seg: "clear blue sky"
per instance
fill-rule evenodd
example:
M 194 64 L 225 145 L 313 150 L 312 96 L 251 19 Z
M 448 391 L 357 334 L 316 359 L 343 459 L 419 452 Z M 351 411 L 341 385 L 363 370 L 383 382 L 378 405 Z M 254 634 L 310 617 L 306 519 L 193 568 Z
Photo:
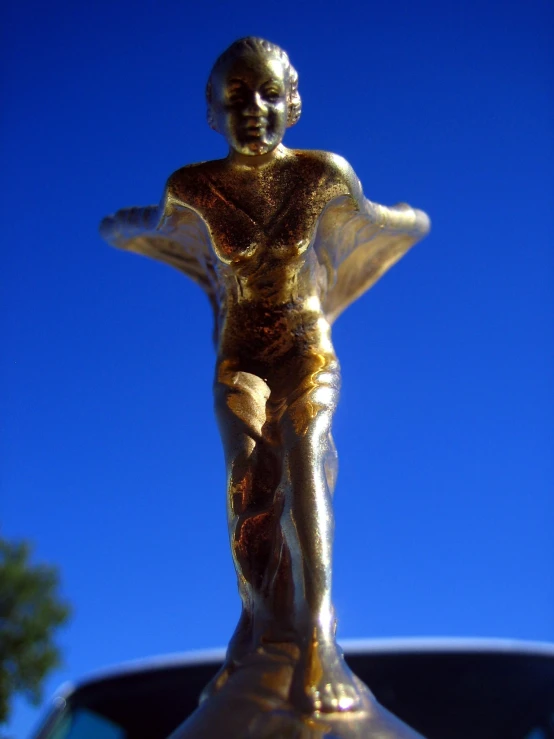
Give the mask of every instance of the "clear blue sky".
M 283 45 L 298 70 L 305 112 L 285 141 L 291 147 L 332 150 L 346 157 L 358 172 L 368 198 L 387 205 L 403 200 L 430 213 L 434 231 L 337 322 L 333 336 L 343 369 L 344 390 L 334 426 L 341 467 L 336 497 L 335 595 L 341 637 L 437 635 L 554 639 L 554 491 L 553 444 L 554 193 L 553 8 L 549 0 L 438 2 L 267 3 L 101 2 L 88 5 L 53 2 L 10 4 L 4 20 L 3 208 L 2 343 L 2 534 L 34 540 L 37 560 L 60 565 L 64 595 L 74 604 L 74 620 L 61 636 L 66 665 L 48 680 L 47 693 L 63 681 L 99 667 L 142 656 L 225 644 L 235 625 L 239 604 L 227 541 L 223 459 L 212 411 L 213 356 L 209 306 L 199 288 L 166 266 L 110 249 L 96 235 L 99 218 L 119 207 L 157 202 L 167 175 L 185 163 L 224 156 L 224 141 L 205 124 L 204 85 L 214 58 L 235 38 L 256 33 Z M 23 737 L 38 715 L 18 701 L 11 729 Z

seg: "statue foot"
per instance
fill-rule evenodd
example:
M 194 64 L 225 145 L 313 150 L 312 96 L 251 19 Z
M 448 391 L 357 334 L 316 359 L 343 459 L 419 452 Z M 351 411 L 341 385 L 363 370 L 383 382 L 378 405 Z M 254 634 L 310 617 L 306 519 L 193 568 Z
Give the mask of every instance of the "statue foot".
M 215 675 L 204 688 L 201 693 L 199 699 L 199 703 L 202 703 L 207 700 L 224 686 L 230 676 L 235 670 L 237 665 L 232 661 L 228 661 L 227 658 L 222 666 Z
M 362 691 L 355 677 L 346 664 L 340 650 L 333 640 L 322 643 L 314 636 L 305 656 L 301 658 L 295 670 L 291 687 L 290 699 L 292 704 L 302 712 L 307 714 L 315 712 L 330 713 L 360 710 L 362 703 Z
M 224 663 L 215 675 L 208 683 L 200 694 L 199 703 L 202 703 L 220 690 L 240 664 L 243 659 L 250 651 L 252 647 L 252 619 L 249 613 L 245 610 L 243 610 L 234 634 L 230 641 Z

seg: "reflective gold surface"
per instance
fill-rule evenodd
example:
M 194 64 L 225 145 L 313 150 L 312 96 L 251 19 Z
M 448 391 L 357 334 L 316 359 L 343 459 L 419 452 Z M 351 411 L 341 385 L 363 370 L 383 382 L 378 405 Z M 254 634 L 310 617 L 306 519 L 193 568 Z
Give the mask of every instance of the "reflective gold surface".
M 336 622 L 331 597 L 333 521 L 332 497 L 337 473 L 337 455 L 330 431 L 340 389 L 340 370 L 331 339 L 331 323 L 429 230 L 428 216 L 405 205 L 388 208 L 365 200 L 358 178 L 344 158 L 325 152 L 286 149 L 281 142 L 286 128 L 297 121 L 301 110 L 297 75 L 284 51 L 269 42 L 250 38 L 236 42 L 216 61 L 207 87 L 208 121 L 229 143 L 229 155 L 224 159 L 185 166 L 169 177 L 160 206 L 122 210 L 102 221 L 101 234 L 113 245 L 164 261 L 188 275 L 206 291 L 214 311 L 217 358 L 214 383 L 215 407 L 226 458 L 229 532 L 243 610 L 221 672 L 203 694 L 206 701 L 178 736 L 324 737 L 329 726 L 334 737 L 407 737 L 395 724 L 391 734 L 369 691 L 349 672 L 335 641 Z M 235 734 L 221 719 L 221 711 L 240 706 L 245 724 L 257 726 Z

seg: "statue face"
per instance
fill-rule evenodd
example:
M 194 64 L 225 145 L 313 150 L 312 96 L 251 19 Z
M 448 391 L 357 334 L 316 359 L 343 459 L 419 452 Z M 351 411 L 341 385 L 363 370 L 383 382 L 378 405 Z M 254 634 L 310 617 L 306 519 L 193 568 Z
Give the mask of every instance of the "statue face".
M 224 135 L 232 149 L 241 154 L 253 156 L 265 154 L 272 151 L 282 141 L 287 125 L 287 107 L 286 68 L 278 57 L 271 55 L 266 56 L 249 54 L 232 60 L 215 74 L 212 79 L 211 105 L 213 120 L 218 131 Z

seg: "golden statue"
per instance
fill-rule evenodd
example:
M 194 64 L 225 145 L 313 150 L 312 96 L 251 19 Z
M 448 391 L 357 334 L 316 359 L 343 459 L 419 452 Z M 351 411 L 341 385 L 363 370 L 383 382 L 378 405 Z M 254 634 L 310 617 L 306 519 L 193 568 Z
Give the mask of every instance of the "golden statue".
M 340 313 L 377 281 L 429 228 L 428 216 L 403 204 L 389 208 L 366 201 L 358 178 L 346 160 L 328 152 L 288 149 L 281 144 L 287 127 L 297 123 L 301 110 L 297 73 L 282 48 L 252 36 L 235 42 L 216 60 L 207 85 L 208 121 L 230 144 L 227 158 L 184 166 L 169 177 L 160 206 L 124 209 L 103 220 L 100 233 L 113 245 L 164 261 L 188 275 L 206 291 L 214 310 L 217 359 L 214 385 L 215 407 L 226 458 L 229 531 L 243 611 L 228 650 L 225 665 L 204 692 L 202 705 L 176 735 L 180 737 L 320 737 L 332 726 L 333 737 L 412 737 L 397 723 L 392 730 L 366 687 L 349 671 L 335 640 L 336 623 L 331 596 L 333 521 L 332 497 L 337 473 L 337 455 L 331 434 L 332 417 L 340 394 L 340 369 L 331 339 L 331 325 Z M 239 713 L 242 729 L 233 732 L 227 712 Z

